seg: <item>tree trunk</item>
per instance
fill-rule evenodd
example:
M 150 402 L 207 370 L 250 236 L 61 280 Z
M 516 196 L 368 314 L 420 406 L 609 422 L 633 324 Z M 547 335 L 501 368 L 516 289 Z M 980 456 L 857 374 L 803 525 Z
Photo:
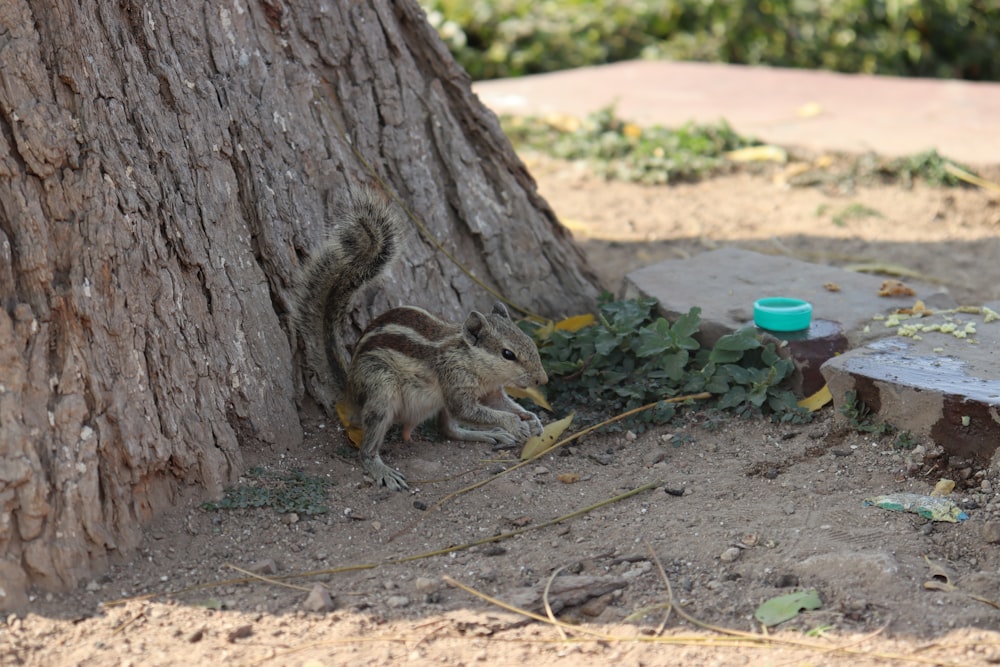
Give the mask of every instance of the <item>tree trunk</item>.
M 6 0 L 0 4 L 0 585 L 0 609 L 23 606 L 27 586 L 65 590 L 134 548 L 143 524 L 173 501 L 182 486 L 199 485 L 214 496 L 242 469 L 241 445 L 286 446 L 302 439 L 296 405 L 304 394 L 287 319 L 290 287 L 301 256 L 321 238 L 341 188 L 348 182 L 383 182 L 442 245 L 483 281 L 522 307 L 550 315 L 589 309 L 596 293 L 591 273 L 513 153 L 492 114 L 483 107 L 413 0 L 261 0 L 236 3 L 37 0 Z M 414 226 L 401 261 L 391 270 L 392 289 L 365 296 L 356 324 L 391 304 L 410 302 L 454 318 L 494 300 Z

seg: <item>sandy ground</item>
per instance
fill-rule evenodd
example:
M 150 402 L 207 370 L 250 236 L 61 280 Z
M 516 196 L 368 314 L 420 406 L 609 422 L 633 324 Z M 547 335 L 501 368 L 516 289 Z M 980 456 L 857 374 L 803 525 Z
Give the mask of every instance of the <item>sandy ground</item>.
M 454 498 L 447 495 L 512 467 L 513 460 L 482 445 L 435 442 L 425 431 L 409 447 L 391 442 L 382 453 L 415 483 L 410 493 L 376 491 L 365 483 L 338 427 L 310 416 L 302 449 L 248 451 L 248 462 L 278 473 L 297 469 L 330 481 L 329 512 L 315 517 L 279 514 L 268 508 L 205 512 L 193 491 L 148 530 L 140 554 L 69 594 L 36 593 L 29 613 L 8 616 L 0 626 L 0 665 L 168 665 L 222 662 L 232 665 L 469 664 L 597 665 L 738 664 L 756 665 L 997 664 L 1000 658 L 1000 472 L 943 461 L 934 442 L 920 442 L 915 450 L 898 449 L 891 438 L 857 433 L 828 408 L 807 425 L 780 425 L 691 413 L 651 432 L 592 435 Z M 1000 195 L 983 190 L 855 184 L 839 179 L 790 188 L 783 168 L 748 171 L 691 185 L 655 188 L 599 181 L 575 165 L 533 159 L 541 191 L 575 233 L 609 286 L 617 287 L 624 272 L 662 258 L 682 257 L 727 244 L 834 264 L 875 261 L 897 264 L 947 286 L 961 303 L 979 303 L 1000 298 Z M 898 490 L 925 493 L 943 476 L 961 476 L 955 496 L 971 516 L 964 524 L 933 523 L 916 516 L 863 506 L 863 498 Z M 763 634 L 753 612 L 764 599 L 806 589 L 816 589 L 822 605 Z M 500 603 L 545 613 L 544 598 L 567 627 L 526 619 Z M 248 579 L 244 569 L 267 573 L 272 582 Z

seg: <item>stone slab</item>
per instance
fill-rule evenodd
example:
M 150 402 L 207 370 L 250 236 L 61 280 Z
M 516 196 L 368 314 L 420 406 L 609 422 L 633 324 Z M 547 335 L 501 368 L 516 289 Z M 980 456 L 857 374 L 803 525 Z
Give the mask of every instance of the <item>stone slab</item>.
M 877 296 L 883 278 L 779 256 L 771 256 L 735 248 L 723 248 L 682 260 L 670 260 L 637 270 L 626 277 L 624 292 L 626 298 L 644 296 L 657 298 L 662 315 L 672 320 L 696 306 L 701 308 L 702 325 L 699 337 L 703 346 L 711 346 L 721 336 L 753 323 L 753 302 L 761 297 L 781 296 L 805 299 L 814 306 L 812 325 L 806 332 L 774 334 L 788 343 L 786 349 L 797 366 L 791 381 L 791 389 L 802 398 L 822 389 L 826 381 L 820 371 L 822 364 L 832 357 L 876 337 L 890 335 L 892 331 L 873 324 L 872 317 L 912 305 L 917 298 L 946 307 L 955 305 L 948 295 L 923 285 L 913 285 L 917 296 L 890 298 Z M 839 287 L 839 292 L 828 288 L 832 285 Z
M 997 459 L 1000 442 L 1000 320 L 985 323 L 983 314 L 955 313 L 909 320 L 901 324 L 924 328 L 936 324 L 955 324 L 958 331 L 964 331 L 968 323 L 972 323 L 975 331 L 962 338 L 938 331 L 919 331 L 916 336 L 895 335 L 870 342 L 827 361 L 821 368 L 838 410 L 843 406 L 847 392 L 852 391 L 871 411 L 875 418 L 938 444 L 951 456 L 981 465 L 1000 465 Z M 1000 301 L 986 306 L 1000 312 Z
M 913 297 L 881 297 L 877 295 L 884 278 L 806 262 L 787 257 L 767 255 L 731 247 L 726 247 L 681 260 L 668 260 L 634 271 L 626 276 L 624 294 L 627 299 L 642 296 L 656 298 L 665 317 L 672 319 L 689 311 L 692 306 L 701 307 L 703 344 L 709 345 L 723 335 L 753 323 L 753 302 L 760 298 L 778 296 L 804 299 L 813 304 L 813 319 L 839 323 L 847 338 L 848 348 L 856 347 L 868 340 L 893 333 L 881 327 L 872 327 L 872 316 L 888 314 L 897 309 L 913 305 L 918 298 L 935 307 L 951 308 L 956 305 L 950 296 L 935 287 L 904 281 L 917 292 Z M 840 291 L 832 291 L 824 285 L 837 285 Z

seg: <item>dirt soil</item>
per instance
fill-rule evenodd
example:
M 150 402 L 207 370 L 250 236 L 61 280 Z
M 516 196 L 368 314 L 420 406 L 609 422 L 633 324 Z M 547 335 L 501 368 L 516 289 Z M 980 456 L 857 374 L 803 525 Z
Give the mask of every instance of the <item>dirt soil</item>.
M 394 494 L 371 488 L 346 450 L 341 428 L 314 417 L 307 418 L 308 436 L 302 448 L 247 451 L 247 462 L 277 473 L 298 470 L 330 481 L 329 513 L 312 517 L 258 509 L 206 511 L 196 488 L 177 500 L 176 509 L 149 526 L 139 553 L 68 595 L 36 591 L 28 614 L 11 614 L 0 625 L 0 665 L 163 665 L 221 663 L 232 665 L 441 664 L 623 665 L 800 664 L 849 665 L 919 664 L 980 665 L 1000 662 L 1000 469 L 946 469 L 932 441 L 908 450 L 895 448 L 893 438 L 858 433 L 828 407 L 806 425 L 783 425 L 690 413 L 655 431 L 592 435 L 436 506 L 451 493 L 513 466 L 513 454 L 492 452 L 488 445 L 437 442 L 424 431 L 409 447 L 390 442 L 382 451 L 390 463 L 406 472 L 414 490 Z M 541 191 L 576 234 L 608 286 L 617 286 L 625 272 L 660 259 L 682 257 L 727 244 L 836 264 L 874 261 L 897 264 L 945 284 L 962 303 L 1000 300 L 1000 194 L 981 189 L 888 186 L 829 177 L 807 187 L 789 187 L 787 168 L 756 169 L 689 185 L 650 187 L 600 181 L 576 165 L 533 159 Z M 954 495 L 971 517 L 962 524 L 943 523 L 863 505 L 864 498 L 892 491 L 927 493 L 945 475 L 965 477 Z M 763 600 L 806 589 L 816 589 L 822 606 L 763 633 L 753 614 Z M 523 617 L 449 582 L 545 616 L 543 590 L 567 629 Z M 279 579 L 273 582 L 246 579 L 245 568 Z M 522 533 L 465 548 L 467 544 L 518 531 Z M 596 506 L 637 488 L 639 493 Z

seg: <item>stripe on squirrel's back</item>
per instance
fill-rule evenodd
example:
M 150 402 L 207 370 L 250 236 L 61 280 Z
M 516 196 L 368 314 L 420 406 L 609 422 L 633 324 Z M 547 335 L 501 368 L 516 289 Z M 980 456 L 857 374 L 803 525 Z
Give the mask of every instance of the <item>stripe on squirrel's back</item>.
M 454 333 L 454 327 L 439 320 L 422 309 L 414 307 L 398 307 L 384 313 L 370 322 L 365 332 L 373 332 L 389 325 L 394 325 L 412 330 L 427 341 L 439 341 Z

